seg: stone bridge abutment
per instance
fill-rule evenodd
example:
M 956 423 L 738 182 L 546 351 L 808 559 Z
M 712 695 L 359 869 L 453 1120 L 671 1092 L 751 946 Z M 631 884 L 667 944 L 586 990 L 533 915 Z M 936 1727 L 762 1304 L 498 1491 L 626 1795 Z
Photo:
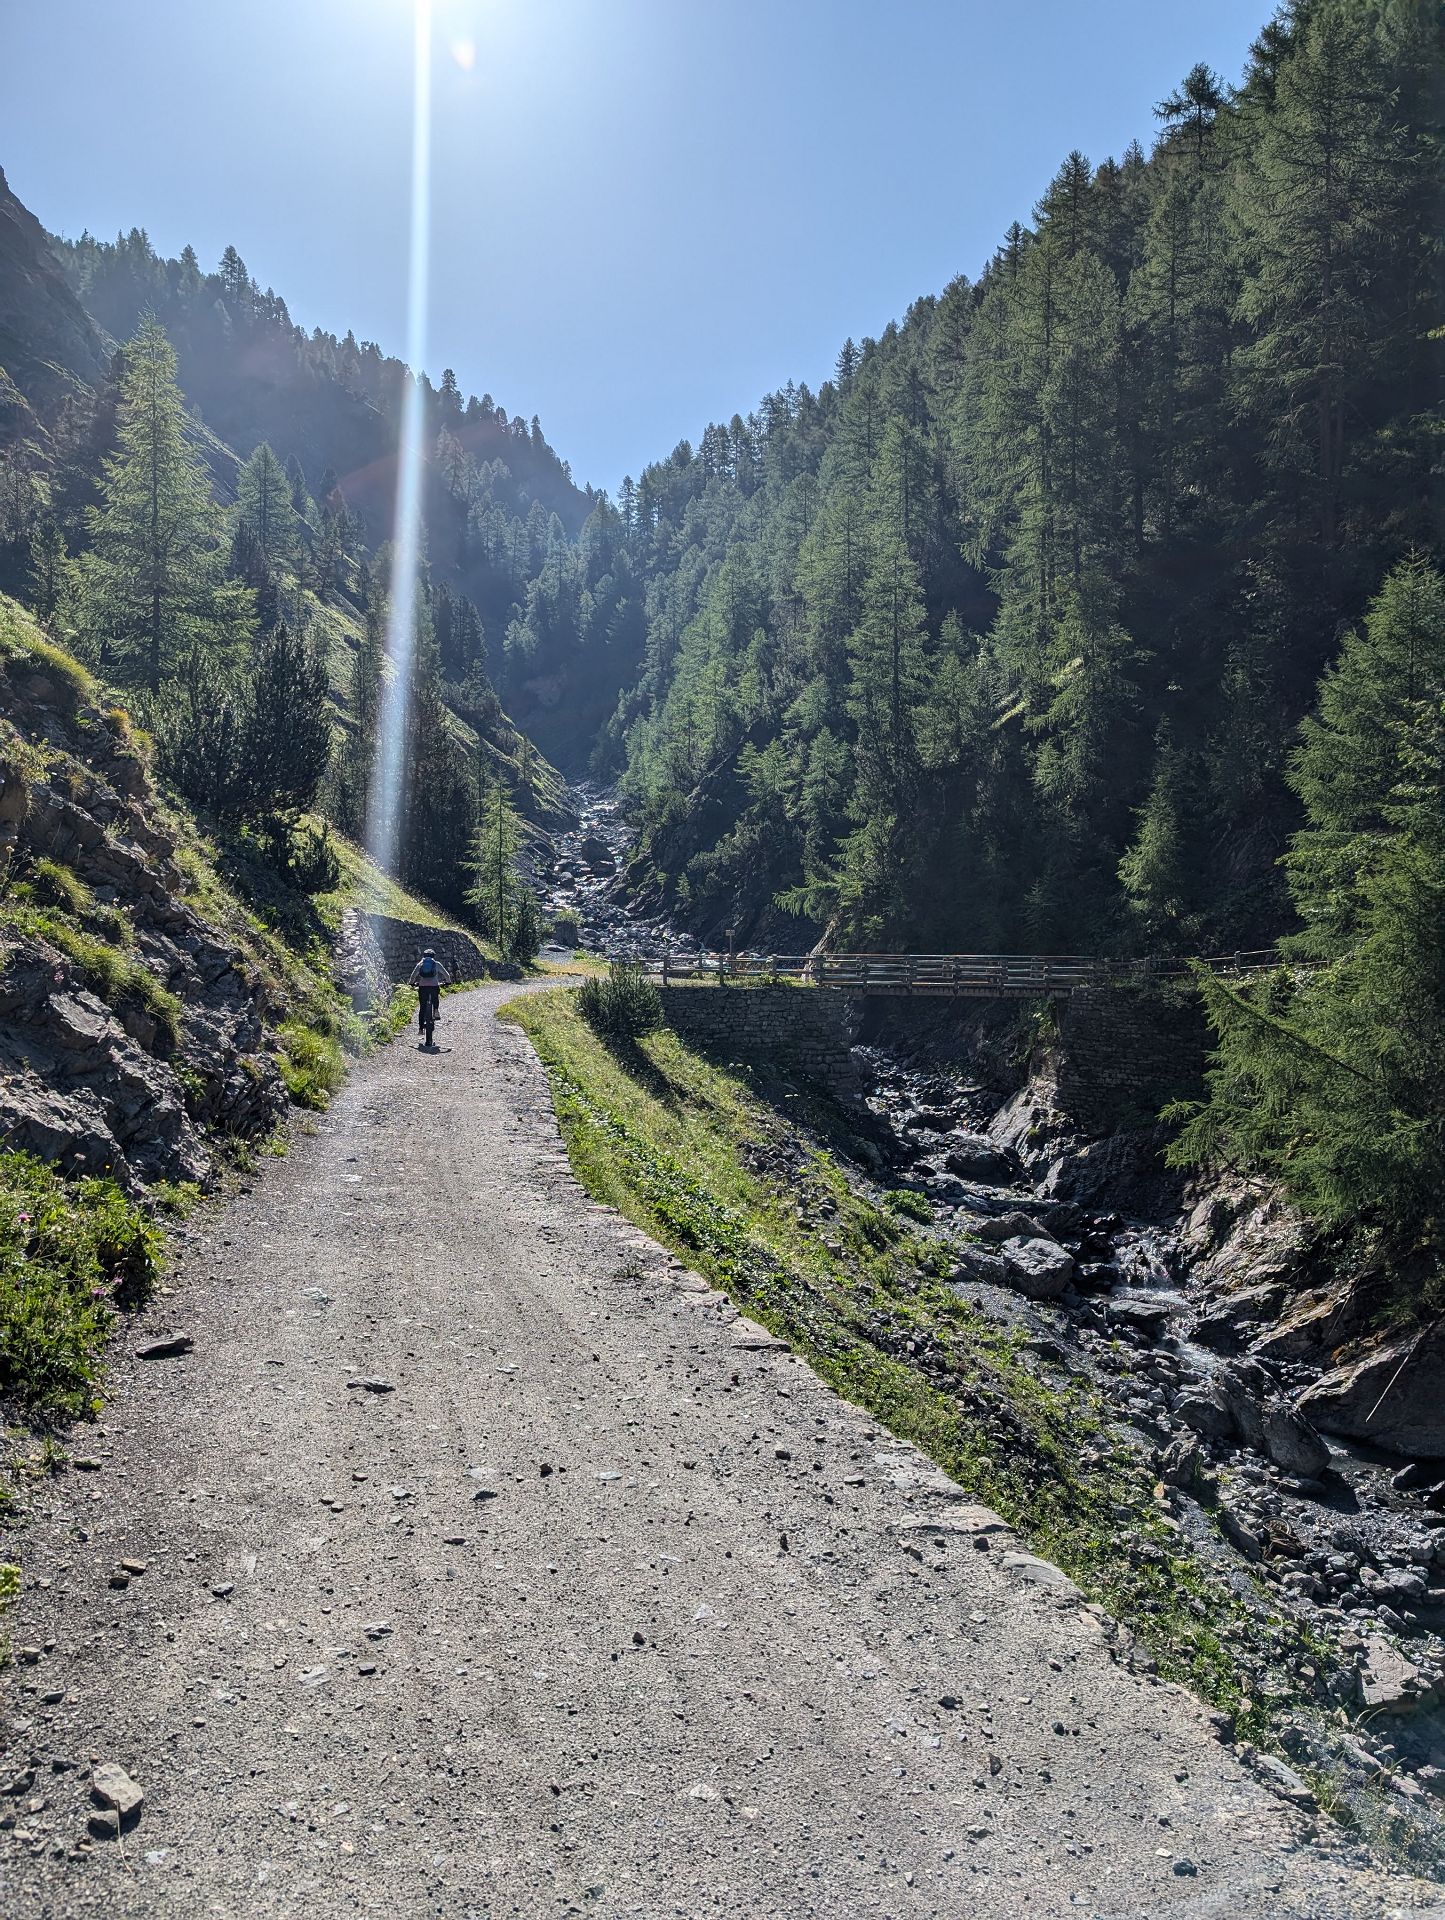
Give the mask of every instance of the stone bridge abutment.
M 962 1001 L 888 995 L 868 997 L 823 987 L 693 985 L 662 987 L 663 1017 L 684 1039 L 712 1055 L 800 1075 L 842 1092 L 865 1092 L 853 1048 L 864 1040 L 931 1053 L 993 1080 L 1002 1094 L 1032 1078 L 1049 1080 L 1058 1109 L 1086 1130 L 1099 1131 L 1152 1118 L 1167 1099 L 1195 1091 L 1201 1079 L 1208 1036 L 1196 993 L 1184 984 L 1078 990 L 1052 1001 Z

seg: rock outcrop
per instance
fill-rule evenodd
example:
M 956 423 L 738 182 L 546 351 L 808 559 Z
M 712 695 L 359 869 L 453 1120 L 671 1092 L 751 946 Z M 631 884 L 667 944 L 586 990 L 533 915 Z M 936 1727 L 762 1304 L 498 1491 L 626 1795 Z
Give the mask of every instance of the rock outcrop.
M 133 1193 L 157 1180 L 206 1182 L 219 1136 L 253 1137 L 272 1131 L 287 1103 L 271 1026 L 286 1013 L 284 991 L 229 930 L 218 927 L 192 898 L 177 825 L 169 824 L 124 717 L 92 707 L 84 678 L 60 658 L 18 645 L 0 663 L 0 861 L 6 904 L 0 919 L 0 1139 L 77 1174 L 108 1173 Z
M 1322 1431 L 1367 1442 L 1409 1456 L 1445 1456 L 1445 1321 L 1437 1320 L 1419 1329 L 1378 1338 L 1317 1379 L 1300 1398 L 1300 1408 Z
M 41 421 L 53 415 L 66 396 L 98 384 L 105 376 L 107 349 L 103 336 L 72 293 L 38 220 L 13 195 L 0 169 L 0 446 L 21 440 L 45 441 L 48 435 Z

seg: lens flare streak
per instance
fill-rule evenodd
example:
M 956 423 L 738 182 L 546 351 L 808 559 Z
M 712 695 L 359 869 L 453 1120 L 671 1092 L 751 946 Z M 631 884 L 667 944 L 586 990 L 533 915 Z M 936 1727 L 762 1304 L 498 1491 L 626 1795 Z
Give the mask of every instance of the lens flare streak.
M 405 384 L 398 448 L 389 613 L 386 640 L 387 669 L 381 691 L 377 741 L 368 805 L 367 848 L 383 872 L 394 872 L 398 849 L 406 742 L 414 652 L 418 565 L 420 553 L 424 415 L 420 376 L 424 368 L 429 277 L 432 0 L 415 0 L 413 125 L 406 342 L 406 360 L 413 376 Z

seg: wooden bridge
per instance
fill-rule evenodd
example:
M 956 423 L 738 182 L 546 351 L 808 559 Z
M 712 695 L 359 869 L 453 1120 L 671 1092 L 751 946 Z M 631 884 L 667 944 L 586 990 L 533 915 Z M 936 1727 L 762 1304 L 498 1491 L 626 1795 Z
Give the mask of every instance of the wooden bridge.
M 663 955 L 650 969 L 666 985 L 694 979 L 724 986 L 732 982 L 791 982 L 861 994 L 1020 999 L 1057 998 L 1082 990 L 1136 988 L 1164 980 L 1187 978 L 1197 963 L 1229 976 L 1272 972 L 1283 963 L 1274 949 L 1205 957 L 1126 959 L 1049 955 L 844 953 L 797 956 L 707 952 Z

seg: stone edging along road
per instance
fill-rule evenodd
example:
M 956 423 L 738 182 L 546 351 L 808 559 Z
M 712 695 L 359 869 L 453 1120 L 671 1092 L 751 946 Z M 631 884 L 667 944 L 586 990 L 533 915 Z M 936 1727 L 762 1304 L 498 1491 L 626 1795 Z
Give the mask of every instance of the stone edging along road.
M 227 1207 L 194 1222 L 174 1288 L 129 1333 L 101 1433 L 75 1438 L 96 1464 L 46 1482 L 24 1543 L 26 1581 L 13 1637 L 38 1655 L 4 1677 L 4 1763 L 14 1823 L 0 1835 L 0 1910 L 11 1920 L 388 1916 L 831 1916 L 1313 1916 L 1316 1920 L 1419 1911 L 1405 1882 L 1378 1879 L 1303 1825 L 1217 1744 L 1197 1702 L 1115 1665 L 1100 1616 L 919 1455 L 889 1437 L 618 1216 L 589 1202 L 567 1168 L 541 1069 L 521 1032 L 492 1019 L 512 985 L 447 1000 L 439 1056 L 420 1056 L 405 1038 L 361 1066 L 316 1130 Z M 146 1796 L 119 1841 L 85 1837 L 93 1766 L 118 1765 Z M 132 1350 L 174 1332 L 195 1342 L 180 1358 L 141 1362 Z

